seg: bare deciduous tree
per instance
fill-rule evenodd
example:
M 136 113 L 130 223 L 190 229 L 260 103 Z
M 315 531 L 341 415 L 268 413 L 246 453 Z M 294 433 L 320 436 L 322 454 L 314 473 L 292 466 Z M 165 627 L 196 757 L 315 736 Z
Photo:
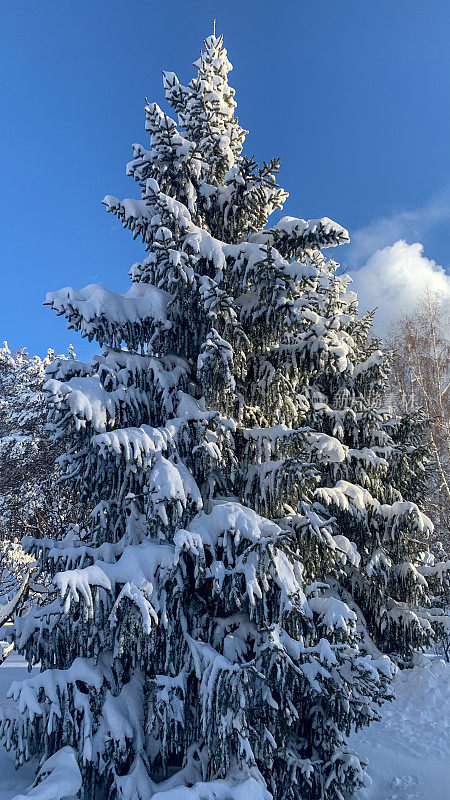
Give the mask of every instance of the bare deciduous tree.
M 401 413 L 411 412 L 415 408 L 420 408 L 429 421 L 428 432 L 429 445 L 433 468 L 432 472 L 429 499 L 429 511 L 436 524 L 436 534 L 448 544 L 450 537 L 450 365 L 450 319 L 438 297 L 427 289 L 414 311 L 400 316 L 393 322 L 387 338 L 387 344 L 392 353 L 391 398 L 395 410 Z

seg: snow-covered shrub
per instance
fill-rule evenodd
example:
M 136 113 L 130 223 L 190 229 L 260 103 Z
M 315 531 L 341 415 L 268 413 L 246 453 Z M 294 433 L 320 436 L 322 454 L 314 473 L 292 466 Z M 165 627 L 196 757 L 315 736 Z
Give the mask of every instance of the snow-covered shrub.
M 34 558 L 24 551 L 18 539 L 7 540 L 3 539 L 0 542 L 0 605 L 4 605 L 9 602 L 17 591 L 30 569 L 30 565 L 34 562 Z
M 436 621 L 436 640 L 434 644 L 434 651 L 450 663 L 450 557 L 441 541 L 435 541 L 429 551 L 425 551 L 422 555 L 422 562 L 417 569 L 424 576 L 430 588 L 432 608 L 430 610 Z M 442 609 L 446 610 L 446 614 L 442 614 Z

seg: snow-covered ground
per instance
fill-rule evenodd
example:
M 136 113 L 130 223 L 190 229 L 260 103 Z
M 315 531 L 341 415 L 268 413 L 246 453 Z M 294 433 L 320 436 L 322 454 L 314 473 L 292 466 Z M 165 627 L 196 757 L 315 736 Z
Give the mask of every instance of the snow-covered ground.
M 14 767 L 14 756 L 12 752 L 8 753 L 0 745 L 0 800 L 10 800 L 18 794 L 23 793 L 32 783 L 34 779 L 34 768 L 29 763 L 21 769 L 16 771 Z M 0 666 L 0 706 L 11 706 L 11 701 L 6 698 L 7 691 L 14 680 L 23 680 L 28 674 L 26 664 L 23 658 L 13 651 Z
M 421 665 L 398 674 L 394 682 L 396 699 L 383 707 L 382 721 L 354 735 L 351 740 L 352 746 L 370 760 L 369 771 L 373 781 L 372 787 L 360 793 L 358 800 L 448 800 L 450 796 L 450 665 L 440 660 L 423 658 Z M 11 800 L 16 795 L 22 793 L 32 783 L 34 775 L 33 767 L 28 765 L 15 772 L 12 754 L 0 748 L 0 800 Z M 14 651 L 0 667 L 0 705 L 8 704 L 6 693 L 12 681 L 25 678 L 27 674 L 25 663 Z
M 450 665 L 439 659 L 422 657 L 420 666 L 398 673 L 394 681 L 395 700 L 383 706 L 381 721 L 352 736 L 351 743 L 355 750 L 369 759 L 369 771 L 373 784 L 371 788 L 360 792 L 358 800 L 450 800 Z

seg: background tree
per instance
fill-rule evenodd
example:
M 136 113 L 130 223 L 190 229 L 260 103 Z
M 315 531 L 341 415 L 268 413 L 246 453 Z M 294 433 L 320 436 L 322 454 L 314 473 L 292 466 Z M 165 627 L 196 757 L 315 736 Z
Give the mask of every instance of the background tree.
M 3 606 L 2 615 L 9 609 L 11 616 L 13 598 L 21 607 L 29 592 L 23 590 L 34 560 L 23 551 L 20 542 L 23 536 L 42 537 L 48 535 L 58 538 L 75 517 L 82 518 L 75 496 L 59 485 L 57 459 L 61 452 L 60 444 L 50 441 L 46 428 L 47 411 L 43 389 L 46 367 L 50 367 L 55 358 L 54 350 L 49 350 L 46 357 L 30 356 L 24 347 L 13 355 L 5 342 L 0 351 L 0 595 Z M 68 357 L 74 359 L 74 353 L 70 347 Z
M 0 350 L 0 527 L 2 539 L 19 539 L 28 532 L 38 536 L 54 532 L 55 517 L 60 515 L 58 492 L 55 483 L 55 461 L 61 450 L 49 438 L 45 431 L 47 410 L 44 400 L 43 387 L 45 368 L 55 357 L 53 351 L 49 350 L 46 358 L 42 360 L 37 356 L 31 357 L 24 348 L 12 355 L 6 343 Z M 61 528 L 64 524 L 62 520 L 57 525 Z
M 430 466 L 430 490 L 425 504 L 435 522 L 435 537 L 450 545 L 450 332 L 450 319 L 439 298 L 427 291 L 414 311 L 400 316 L 392 325 L 387 338 L 387 347 L 392 351 L 392 367 L 390 377 L 391 400 L 396 411 L 405 415 L 421 412 L 428 422 L 425 432 L 429 445 L 432 462 Z
M 185 87 L 172 72 L 162 74 L 166 97 L 178 116 L 178 124 L 151 102 L 145 107 L 151 150 L 136 144 L 127 171 L 141 187 L 141 200 L 106 197 L 103 203 L 148 249 L 144 261 L 131 267 L 132 286 L 123 296 L 96 285 L 48 293 L 47 303 L 73 327 L 104 348 L 90 363 L 57 359 L 50 365 L 46 386 L 55 441 L 67 444 L 61 463 L 67 482 L 94 506 L 87 530 L 71 531 L 58 542 L 49 537 L 28 539 L 27 548 L 54 577 L 54 596 L 16 623 L 16 642 L 31 664 L 41 663 L 41 672 L 12 689 L 20 710 L 8 709 L 1 727 L 5 743 L 15 748 L 18 763 L 37 755 L 43 796 L 55 800 L 81 791 L 84 798 L 143 800 L 161 793 L 192 798 L 277 798 L 341 800 L 366 783 L 365 764 L 345 743 L 349 730 L 377 718 L 377 706 L 386 698 L 393 665 L 372 646 L 376 659 L 364 653 L 357 632 L 357 600 L 366 597 L 370 632 L 391 651 L 407 654 L 433 637 L 429 617 L 418 605 L 427 603 L 426 580 L 415 569 L 418 528 L 424 536 L 432 524 L 394 483 L 399 475 L 407 493 L 413 492 L 415 449 L 379 404 L 386 378 L 384 357 L 370 337 L 370 317 L 360 319 L 348 281 L 319 250 L 348 241 L 348 232 L 327 218 L 308 221 L 286 217 L 267 229 L 267 218 L 287 197 L 276 181 L 278 160 L 259 166 L 241 154 L 245 133 L 234 116 L 235 100 L 227 76 L 231 68 L 221 38 L 212 35 L 195 65 L 199 74 Z

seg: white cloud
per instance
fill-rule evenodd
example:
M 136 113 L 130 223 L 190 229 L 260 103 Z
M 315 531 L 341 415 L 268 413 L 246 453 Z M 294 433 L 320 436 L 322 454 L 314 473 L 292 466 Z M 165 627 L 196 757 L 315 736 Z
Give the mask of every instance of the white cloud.
M 450 310 L 450 277 L 440 265 L 423 255 L 423 245 L 418 242 L 409 245 L 405 240 L 401 239 L 393 244 L 382 248 L 372 253 L 363 266 L 351 273 L 353 280 L 353 287 L 358 293 L 360 313 L 377 307 L 374 323 L 375 330 L 380 336 L 385 333 L 391 321 L 400 314 L 412 310 L 426 289 L 435 293 Z
M 434 197 L 425 205 L 419 208 L 395 213 L 388 217 L 380 217 L 351 235 L 351 241 L 347 254 L 348 262 L 357 266 L 361 264 L 375 252 L 402 239 L 415 242 L 420 241 L 424 233 L 439 224 L 450 222 L 450 189 L 446 188 Z

